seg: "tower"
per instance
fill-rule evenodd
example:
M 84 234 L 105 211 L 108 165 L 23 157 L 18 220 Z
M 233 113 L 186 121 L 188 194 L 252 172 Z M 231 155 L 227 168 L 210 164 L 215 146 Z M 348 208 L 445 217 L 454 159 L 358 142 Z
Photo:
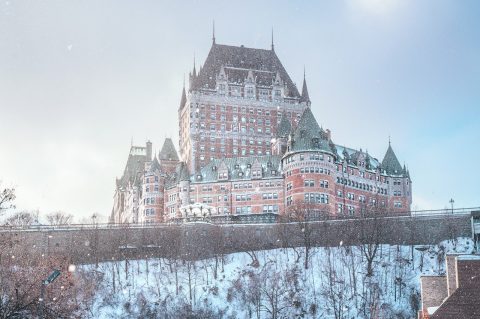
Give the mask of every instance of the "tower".
M 307 92 L 302 96 L 277 56 L 273 46 L 268 50 L 218 44 L 213 33 L 211 49 L 202 67 L 197 72 L 195 64 L 190 76 L 190 85 L 183 98 L 183 90 L 179 111 L 179 133 L 180 157 L 187 162 L 191 174 L 206 166 L 211 160 L 226 157 L 271 155 L 272 150 L 271 141 L 276 135 L 283 113 L 293 126 L 297 123 L 303 111 L 310 103 L 305 81 L 303 91 Z

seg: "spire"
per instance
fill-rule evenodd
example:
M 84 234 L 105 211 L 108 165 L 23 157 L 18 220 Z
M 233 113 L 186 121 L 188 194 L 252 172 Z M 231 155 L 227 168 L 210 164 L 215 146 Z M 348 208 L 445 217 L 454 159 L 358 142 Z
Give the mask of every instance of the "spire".
M 309 96 L 308 90 L 306 82 L 306 77 L 305 66 L 304 68 L 304 74 L 303 85 L 302 89 L 301 102 L 306 102 L 309 107 L 311 103 Z
M 274 39 L 273 28 L 272 26 L 271 37 L 271 50 L 274 51 Z
M 196 72 L 195 57 L 195 53 L 194 51 L 193 60 L 193 77 L 196 77 Z
M 216 43 L 215 36 L 215 21 L 213 20 L 212 36 L 212 43 L 214 44 Z
M 185 82 L 185 76 L 183 82 L 183 87 L 182 92 L 180 105 L 179 109 L 182 110 L 186 103 L 186 99 Z
M 402 167 L 397 158 L 391 146 L 390 139 L 389 140 L 389 145 L 387 151 L 381 164 L 382 164 L 382 168 L 386 171 L 387 174 L 394 175 L 401 175 L 403 171 Z

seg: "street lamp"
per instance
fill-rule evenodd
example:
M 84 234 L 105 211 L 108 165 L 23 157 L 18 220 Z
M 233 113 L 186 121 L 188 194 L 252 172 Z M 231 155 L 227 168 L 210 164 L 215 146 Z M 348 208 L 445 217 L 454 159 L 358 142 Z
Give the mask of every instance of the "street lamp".
M 41 295 L 39 301 L 39 319 L 42 319 L 43 317 L 44 299 L 44 295 L 46 286 L 53 282 L 61 273 L 59 270 L 55 269 L 46 280 L 42 281 L 41 286 Z
M 449 203 L 451 204 L 452 215 L 454 212 L 454 208 L 453 207 L 454 203 L 454 199 L 452 199 L 454 198 L 450 199 Z

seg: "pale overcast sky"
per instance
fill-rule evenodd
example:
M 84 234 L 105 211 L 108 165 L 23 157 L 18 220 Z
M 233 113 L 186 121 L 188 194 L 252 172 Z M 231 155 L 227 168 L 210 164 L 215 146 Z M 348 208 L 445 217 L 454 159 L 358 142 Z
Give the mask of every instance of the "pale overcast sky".
M 212 22 L 215 18 L 217 43 L 269 49 L 271 29 L 273 25 L 276 52 L 294 81 L 300 86 L 305 64 L 313 112 L 322 126 L 331 129 L 334 143 L 365 149 L 381 160 L 387 148 L 389 134 L 398 159 L 409 167 L 413 181 L 414 209 L 444 208 L 452 197 L 457 207 L 480 206 L 480 172 L 478 168 L 480 131 L 480 1 L 410 1 L 406 0 L 294 1 L 51 1 L 12 1 L 0 1 L 0 178 L 4 184 L 17 186 L 17 207 L 43 211 L 64 210 L 80 217 L 98 213 L 108 215 L 112 207 L 115 177 L 122 175 L 132 136 L 135 144 L 142 144 L 150 138 L 158 151 L 166 135 L 178 141 L 177 112 L 184 74 L 191 70 L 194 51 L 199 65 L 203 63 L 211 45 Z

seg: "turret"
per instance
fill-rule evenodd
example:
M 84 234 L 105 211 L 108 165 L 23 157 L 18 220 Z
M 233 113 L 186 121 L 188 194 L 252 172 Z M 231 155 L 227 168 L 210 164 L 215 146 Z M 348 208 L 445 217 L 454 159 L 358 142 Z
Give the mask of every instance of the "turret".
M 316 214 L 320 218 L 327 215 L 335 213 L 335 181 L 332 172 L 336 171 L 336 163 L 337 151 L 327 132 L 320 128 L 312 113 L 310 108 L 306 108 L 293 134 L 289 135 L 287 150 L 282 159 L 282 165 L 285 176 L 285 182 L 286 212 L 294 212 L 299 209 L 305 209 Z

